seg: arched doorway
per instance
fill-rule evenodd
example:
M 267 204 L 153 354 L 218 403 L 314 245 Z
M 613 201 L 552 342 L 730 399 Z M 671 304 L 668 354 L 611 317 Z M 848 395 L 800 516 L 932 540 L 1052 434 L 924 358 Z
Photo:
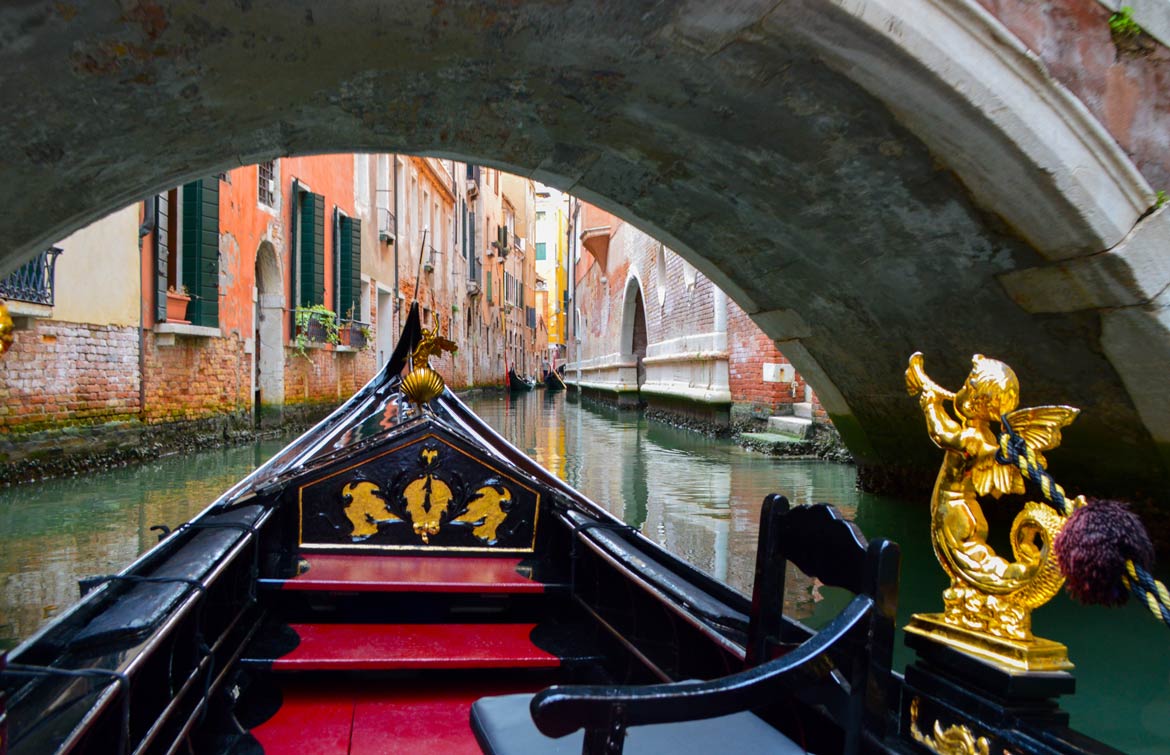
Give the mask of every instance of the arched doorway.
M 272 244 L 265 240 L 258 249 L 256 259 L 256 280 L 258 291 L 258 301 L 255 309 L 254 390 L 254 422 L 257 427 L 278 427 L 282 420 L 284 397 L 284 311 L 285 301 L 282 273 L 279 258 Z
M 646 381 L 646 370 L 644 362 L 647 352 L 648 338 L 645 309 L 642 288 L 637 278 L 631 276 L 627 283 L 623 307 L 621 345 L 622 361 L 628 365 L 631 374 L 627 377 L 623 375 L 622 383 L 629 386 L 633 390 L 623 390 L 619 395 L 619 405 L 641 404 L 640 389 Z

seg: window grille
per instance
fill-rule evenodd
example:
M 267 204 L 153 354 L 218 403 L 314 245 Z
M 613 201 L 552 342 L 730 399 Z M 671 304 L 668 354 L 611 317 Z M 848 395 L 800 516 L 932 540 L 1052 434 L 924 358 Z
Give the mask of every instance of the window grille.
M 275 167 L 273 161 L 266 161 L 258 164 L 258 199 L 260 203 L 270 207 L 275 207 L 276 203 Z

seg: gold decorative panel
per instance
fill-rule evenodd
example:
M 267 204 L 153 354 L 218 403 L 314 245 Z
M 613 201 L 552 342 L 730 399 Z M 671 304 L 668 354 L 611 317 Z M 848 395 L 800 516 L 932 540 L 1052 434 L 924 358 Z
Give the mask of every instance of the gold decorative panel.
M 389 549 L 533 552 L 541 496 L 535 488 L 485 460 L 453 438 L 430 432 L 300 486 L 300 545 L 319 550 L 369 550 Z

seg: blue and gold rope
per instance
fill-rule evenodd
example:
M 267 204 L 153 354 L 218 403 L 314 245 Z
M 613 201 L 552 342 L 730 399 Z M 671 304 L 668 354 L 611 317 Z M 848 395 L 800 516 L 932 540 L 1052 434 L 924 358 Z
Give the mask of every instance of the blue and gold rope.
M 1001 417 L 1003 431 L 999 437 L 999 449 L 996 456 L 996 462 L 1018 467 L 1021 473 L 1039 487 L 1046 500 L 1058 507 L 1064 516 L 1070 517 L 1077 507 L 1066 495 L 1062 487 L 1058 484 L 1041 464 L 1035 451 L 1027 445 L 1026 440 L 1012 428 L 1006 417 Z M 1127 574 L 1122 576 L 1125 587 L 1157 617 L 1170 627 L 1170 592 L 1164 584 L 1131 559 L 1127 559 L 1125 563 Z

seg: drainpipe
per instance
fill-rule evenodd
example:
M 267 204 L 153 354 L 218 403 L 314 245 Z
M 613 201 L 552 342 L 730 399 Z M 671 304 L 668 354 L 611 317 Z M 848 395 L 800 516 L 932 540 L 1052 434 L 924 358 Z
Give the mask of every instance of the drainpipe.
M 139 407 L 140 420 L 145 423 L 146 417 L 146 395 L 145 376 L 146 366 L 145 343 L 145 318 L 146 296 L 141 294 L 138 330 Z M 138 231 L 139 270 L 140 292 L 143 286 L 141 276 L 143 265 L 143 239 L 157 229 L 157 210 L 158 194 L 144 201 L 143 221 Z M 157 249 L 155 255 L 157 257 Z
M 568 295 L 568 305 L 565 312 L 566 342 L 566 359 L 568 359 L 570 346 L 574 364 L 579 361 L 579 351 L 576 338 L 576 317 L 575 296 L 576 292 L 575 277 L 575 265 L 577 248 L 576 244 L 578 240 L 576 232 L 581 206 L 580 199 L 570 196 L 570 211 L 568 247 L 566 258 L 567 272 L 566 287 Z
M 394 257 L 394 287 L 392 307 L 392 333 L 400 333 L 399 292 L 399 248 L 401 244 L 399 233 L 400 202 L 399 181 L 399 161 L 396 153 L 393 157 L 393 179 L 395 202 L 394 230 L 395 240 L 393 253 Z

